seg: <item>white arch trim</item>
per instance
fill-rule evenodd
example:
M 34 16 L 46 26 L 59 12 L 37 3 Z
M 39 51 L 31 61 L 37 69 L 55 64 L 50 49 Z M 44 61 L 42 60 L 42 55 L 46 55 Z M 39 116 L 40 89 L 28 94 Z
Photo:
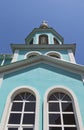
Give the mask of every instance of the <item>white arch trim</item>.
M 26 53 L 24 57 L 24 59 L 26 59 L 28 55 L 33 54 L 41 55 L 42 53 L 38 51 L 33 51 Z
M 52 86 L 54 87 L 50 87 L 46 92 L 44 98 L 44 120 L 43 118 L 44 122 L 44 129 L 42 130 L 48 130 L 48 113 L 47 115 L 48 109 L 47 100 L 49 95 L 54 92 L 57 91 L 55 92 L 60 92 L 60 91 L 65 93 L 70 96 L 70 97 L 72 100 L 73 105 L 74 109 L 75 116 L 76 118 L 77 130 L 84 130 L 84 129 L 81 116 L 79 107 L 77 99 L 75 95 L 72 90 L 64 86 Z
M 12 89 L 12 93 L 11 91 L 10 94 L 8 96 L 5 107 L 3 114 L 3 115 L 0 127 L 1 129 L 2 130 L 6 130 L 6 124 L 8 116 L 9 110 L 10 105 L 11 101 L 18 93 L 26 91 L 30 92 L 36 96 L 36 107 L 35 120 L 35 126 L 34 130 L 39 130 L 39 112 L 40 100 L 40 96 L 37 90 L 30 86 L 22 86 L 18 87 L 13 90 Z
M 47 51 L 49 52 L 45 53 L 45 55 L 52 54 L 57 54 L 60 58 L 61 60 L 62 58 L 62 56 L 59 52 L 55 51 Z

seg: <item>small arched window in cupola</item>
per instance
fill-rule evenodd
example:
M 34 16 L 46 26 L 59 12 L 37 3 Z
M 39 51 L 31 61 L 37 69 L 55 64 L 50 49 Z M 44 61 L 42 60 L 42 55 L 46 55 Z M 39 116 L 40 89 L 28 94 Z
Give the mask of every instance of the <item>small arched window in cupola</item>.
M 55 38 L 53 38 L 53 40 L 55 45 L 59 45 L 59 43 L 57 39 Z
M 44 45 L 44 44 L 48 44 L 48 36 L 45 34 L 41 35 L 39 37 L 39 44 Z
M 29 43 L 31 46 L 33 43 L 33 38 L 32 38 Z

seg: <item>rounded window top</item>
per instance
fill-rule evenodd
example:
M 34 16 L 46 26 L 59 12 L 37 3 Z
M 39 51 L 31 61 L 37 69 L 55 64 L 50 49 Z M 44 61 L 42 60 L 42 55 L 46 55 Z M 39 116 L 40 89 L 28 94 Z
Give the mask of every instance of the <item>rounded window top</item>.
M 54 42 L 55 45 L 59 45 L 59 43 L 57 39 L 55 38 L 53 38 Z
M 60 92 L 55 92 L 53 93 L 49 96 L 48 101 L 60 101 L 58 100 L 65 101 L 71 101 L 71 99 L 66 93 Z
M 44 34 L 43 34 L 39 36 L 39 44 L 42 45 L 48 44 L 48 35 Z
M 61 55 L 55 52 L 50 52 L 46 55 L 50 56 L 54 58 L 60 58 L 58 59 L 62 58 L 59 56 Z
M 23 92 L 19 93 L 19 94 L 15 96 L 13 100 L 16 101 L 14 100 L 24 101 L 22 100 L 31 101 L 35 101 L 36 99 L 34 95 L 32 93 L 28 92 Z
M 27 58 L 32 58 L 37 56 L 41 54 L 34 52 L 33 52 L 29 54 L 28 53 Z

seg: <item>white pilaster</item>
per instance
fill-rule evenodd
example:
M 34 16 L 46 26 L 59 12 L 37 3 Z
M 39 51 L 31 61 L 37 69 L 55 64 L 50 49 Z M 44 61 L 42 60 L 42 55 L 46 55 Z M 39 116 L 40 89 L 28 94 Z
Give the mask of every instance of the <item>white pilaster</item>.
M 84 84 L 84 74 L 81 75 L 82 79 L 82 80 Z
M 71 63 L 76 63 L 73 52 L 71 52 L 73 51 L 69 49 L 68 52 Z
M 1 66 L 3 66 L 5 61 L 5 54 L 4 57 L 2 61 Z
M 13 58 L 11 62 L 14 63 L 12 62 L 16 62 L 18 58 L 19 50 L 15 50 Z
M 0 74 L 0 87 L 1 87 L 3 80 L 3 74 Z

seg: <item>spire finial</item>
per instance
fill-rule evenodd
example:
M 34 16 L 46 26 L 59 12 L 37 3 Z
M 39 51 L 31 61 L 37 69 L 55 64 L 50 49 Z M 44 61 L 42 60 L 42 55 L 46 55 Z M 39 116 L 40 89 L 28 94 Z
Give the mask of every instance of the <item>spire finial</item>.
M 40 26 L 40 28 L 48 28 L 48 25 L 46 21 L 44 20 L 43 20 Z

